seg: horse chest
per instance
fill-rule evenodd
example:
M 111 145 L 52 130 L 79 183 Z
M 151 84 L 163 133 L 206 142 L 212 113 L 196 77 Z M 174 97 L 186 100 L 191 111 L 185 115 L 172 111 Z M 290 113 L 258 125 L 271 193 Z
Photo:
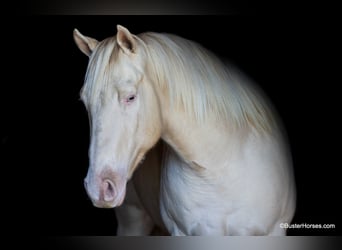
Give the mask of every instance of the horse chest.
M 161 183 L 161 191 L 160 195 L 161 207 L 161 214 L 164 222 L 169 231 L 173 235 L 197 235 L 224 234 L 225 226 L 224 219 L 231 206 L 222 201 L 222 195 L 217 191 L 217 187 L 209 184 L 199 177 L 193 174 L 185 162 L 175 155 L 169 155 L 163 168 Z

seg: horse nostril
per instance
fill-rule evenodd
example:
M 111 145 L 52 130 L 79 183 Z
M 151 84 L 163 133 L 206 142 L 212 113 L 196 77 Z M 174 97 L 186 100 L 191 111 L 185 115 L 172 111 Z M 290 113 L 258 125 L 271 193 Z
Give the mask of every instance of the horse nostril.
M 113 201 L 115 197 L 115 190 L 114 183 L 110 180 L 107 179 L 103 181 L 103 197 L 104 201 Z

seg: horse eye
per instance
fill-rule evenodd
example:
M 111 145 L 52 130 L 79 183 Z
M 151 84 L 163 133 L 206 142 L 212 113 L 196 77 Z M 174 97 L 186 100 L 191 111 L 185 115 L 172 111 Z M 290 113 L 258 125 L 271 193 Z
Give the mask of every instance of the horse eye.
M 134 94 L 130 95 L 126 98 L 126 103 L 131 103 L 136 99 L 136 95 Z

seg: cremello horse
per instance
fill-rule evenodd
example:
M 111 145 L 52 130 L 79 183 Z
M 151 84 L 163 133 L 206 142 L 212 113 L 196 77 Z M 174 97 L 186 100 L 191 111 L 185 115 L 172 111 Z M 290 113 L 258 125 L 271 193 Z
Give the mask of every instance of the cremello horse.
M 83 35 L 75 29 L 74 39 L 80 50 L 90 58 L 81 97 L 89 113 L 91 132 L 91 141 L 89 151 L 89 169 L 85 181 L 85 189 L 96 207 L 116 208 L 119 235 L 147 235 L 156 225 L 173 235 L 285 235 L 286 231 L 280 227 L 280 223 L 289 223 L 294 215 L 296 194 L 291 157 L 278 120 L 273 110 L 256 86 L 234 68 L 225 64 L 221 60 L 198 44 L 174 35 L 153 33 L 134 35 L 118 24 L 116 35 L 99 42 L 95 39 Z M 207 34 L 213 39 L 219 39 L 219 34 Z

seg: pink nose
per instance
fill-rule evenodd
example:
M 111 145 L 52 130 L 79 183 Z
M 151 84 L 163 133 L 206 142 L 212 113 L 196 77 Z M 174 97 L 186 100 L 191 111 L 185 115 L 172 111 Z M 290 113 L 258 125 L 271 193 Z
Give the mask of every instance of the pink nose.
M 110 203 L 114 201 L 116 193 L 115 192 L 115 187 L 114 183 L 110 180 L 108 179 L 104 179 L 101 184 L 100 187 L 100 192 L 98 197 L 99 198 L 93 201 L 100 204 L 99 205 L 102 203 Z M 84 181 L 84 186 L 87 192 L 89 197 L 91 197 L 91 196 L 88 190 L 88 184 L 86 178 Z
M 113 202 L 115 198 L 115 188 L 114 184 L 111 180 L 107 179 L 104 179 L 102 183 L 100 193 L 100 197 L 99 195 L 100 200 L 102 200 L 106 202 Z
M 112 172 L 104 172 L 92 178 L 86 177 L 84 183 L 85 189 L 94 206 L 98 207 L 107 208 L 111 208 L 119 206 L 123 203 L 125 197 L 126 191 L 126 178 L 122 177 L 116 173 Z

